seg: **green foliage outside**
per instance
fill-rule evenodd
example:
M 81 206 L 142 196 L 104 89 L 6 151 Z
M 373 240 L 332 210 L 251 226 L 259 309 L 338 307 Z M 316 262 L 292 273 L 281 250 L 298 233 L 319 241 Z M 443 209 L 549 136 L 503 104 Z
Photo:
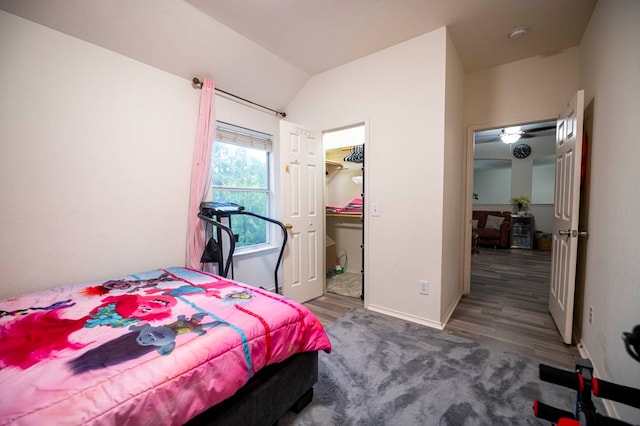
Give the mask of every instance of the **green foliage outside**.
M 215 141 L 212 158 L 212 174 L 213 200 L 237 203 L 245 207 L 245 211 L 267 216 L 269 179 L 268 170 L 268 152 Z M 231 224 L 234 234 L 240 235 L 236 248 L 268 243 L 268 223 L 262 219 L 241 215 L 231 216 Z

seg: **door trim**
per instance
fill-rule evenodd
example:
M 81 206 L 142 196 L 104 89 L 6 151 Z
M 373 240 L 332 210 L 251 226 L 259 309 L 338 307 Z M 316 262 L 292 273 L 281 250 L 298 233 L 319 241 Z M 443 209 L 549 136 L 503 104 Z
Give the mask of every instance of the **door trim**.
M 470 224 L 471 224 L 473 208 L 472 198 L 473 194 L 473 174 L 474 152 L 474 132 L 502 127 L 522 125 L 531 123 L 557 120 L 557 110 L 551 113 L 544 115 L 529 115 L 525 117 L 506 118 L 498 121 L 491 121 L 483 123 L 473 124 L 467 126 L 467 134 L 465 150 L 465 166 L 464 170 L 465 176 L 465 184 L 462 226 L 464 231 L 463 232 L 462 250 L 463 254 L 462 289 L 462 294 L 467 296 L 471 291 L 471 249 L 466 249 L 471 247 L 472 234 Z
M 368 116 L 362 119 L 343 122 L 337 125 L 321 129 L 322 137 L 326 133 L 364 125 L 365 129 L 365 147 L 366 165 L 364 169 L 363 178 L 365 183 L 364 188 L 363 222 L 364 244 L 363 261 L 364 265 L 363 278 L 364 287 L 363 302 L 363 308 L 368 309 L 368 294 L 370 290 L 370 276 L 369 272 L 371 263 L 370 260 L 370 248 L 367 242 L 370 241 L 370 221 L 366 217 L 368 211 L 368 207 L 371 182 L 370 182 L 372 158 L 369 133 L 370 125 L 370 120 Z M 325 185 L 325 192 L 323 192 L 323 201 L 326 206 L 326 183 Z M 326 233 L 323 236 L 323 244 L 326 244 Z M 324 288 L 326 292 L 326 275 L 324 278 Z M 326 216 L 325 218 L 324 228 L 326 232 Z M 323 148 L 323 155 L 326 160 L 326 155 Z M 324 170 L 326 173 L 326 165 Z

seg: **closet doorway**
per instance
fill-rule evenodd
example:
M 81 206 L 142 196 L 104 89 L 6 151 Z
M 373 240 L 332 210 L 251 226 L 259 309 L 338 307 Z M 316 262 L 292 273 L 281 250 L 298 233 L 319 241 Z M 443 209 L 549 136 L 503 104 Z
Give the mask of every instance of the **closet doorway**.
M 326 234 L 325 238 L 326 292 L 364 300 L 364 203 L 365 131 L 365 123 L 359 123 L 354 125 L 323 132 L 323 147 L 325 152 L 326 180 L 324 197 L 326 208 Z

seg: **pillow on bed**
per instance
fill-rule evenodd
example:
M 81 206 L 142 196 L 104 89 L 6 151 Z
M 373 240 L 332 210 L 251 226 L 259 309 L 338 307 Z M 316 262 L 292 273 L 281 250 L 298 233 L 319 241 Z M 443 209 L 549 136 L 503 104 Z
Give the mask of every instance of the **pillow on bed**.
M 485 228 L 488 229 L 494 229 L 499 230 L 501 225 L 505 218 L 502 216 L 496 216 L 488 215 L 486 221 Z
M 478 221 L 479 220 L 475 219 L 473 220 L 472 221 L 472 229 L 474 229 L 478 227 Z

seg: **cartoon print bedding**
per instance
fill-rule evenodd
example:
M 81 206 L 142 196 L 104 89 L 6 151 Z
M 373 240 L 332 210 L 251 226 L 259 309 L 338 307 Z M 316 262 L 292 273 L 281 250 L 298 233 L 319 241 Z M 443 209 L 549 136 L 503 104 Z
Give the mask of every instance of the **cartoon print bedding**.
M 202 272 L 181 268 L 169 268 L 132 275 L 119 279 L 62 287 L 0 301 L 0 424 L 24 425 L 31 424 L 181 424 L 211 406 L 231 396 L 264 366 L 279 362 L 298 352 L 321 350 L 330 351 L 330 342 L 317 318 L 301 304 L 273 293 Z

